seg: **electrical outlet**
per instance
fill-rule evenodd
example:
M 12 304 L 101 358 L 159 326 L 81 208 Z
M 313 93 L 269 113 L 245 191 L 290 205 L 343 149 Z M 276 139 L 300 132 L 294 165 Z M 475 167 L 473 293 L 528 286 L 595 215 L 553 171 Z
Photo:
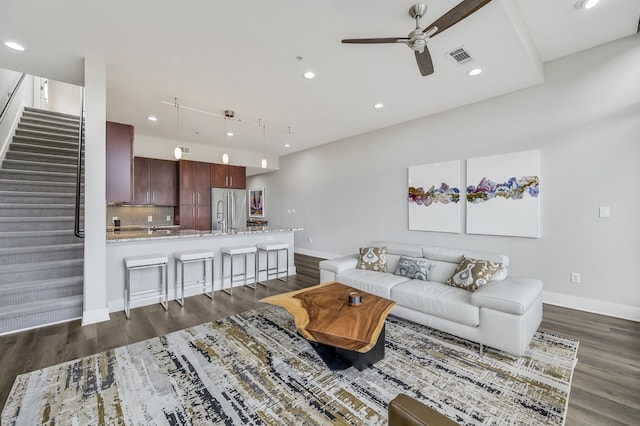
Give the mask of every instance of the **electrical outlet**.
M 570 278 L 571 282 L 576 284 L 581 282 L 581 277 L 580 273 L 576 272 L 571 272 Z
M 602 218 L 610 218 L 611 216 L 611 208 L 608 206 L 600 206 L 599 209 L 599 217 Z
M 167 221 L 171 221 L 171 216 L 169 215 L 167 215 L 166 218 Z
M 152 216 L 148 216 L 147 220 L 149 221 L 147 222 L 152 222 L 153 221 L 153 217 Z
M 116 216 L 112 217 L 112 221 L 118 220 L 118 218 L 119 217 Z

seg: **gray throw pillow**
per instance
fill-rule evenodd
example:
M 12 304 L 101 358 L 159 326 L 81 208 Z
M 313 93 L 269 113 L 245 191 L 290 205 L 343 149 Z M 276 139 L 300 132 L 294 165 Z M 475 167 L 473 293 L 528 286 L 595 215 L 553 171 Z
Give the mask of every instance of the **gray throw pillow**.
M 419 280 L 430 281 L 430 277 L 429 276 L 433 263 L 425 259 L 406 257 L 400 257 L 397 267 L 394 274 L 397 275 Z

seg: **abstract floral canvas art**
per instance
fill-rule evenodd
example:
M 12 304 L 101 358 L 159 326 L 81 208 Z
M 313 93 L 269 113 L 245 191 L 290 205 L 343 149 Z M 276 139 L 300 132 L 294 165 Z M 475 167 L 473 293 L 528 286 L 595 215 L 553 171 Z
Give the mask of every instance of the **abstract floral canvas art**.
M 408 206 L 409 230 L 433 231 L 459 233 L 461 229 L 460 222 L 460 160 L 429 164 L 409 167 L 408 174 L 409 185 L 408 192 Z
M 514 236 L 538 238 L 541 236 L 540 216 L 540 181 L 539 150 L 476 158 L 467 160 L 467 230 L 468 234 L 480 234 Z

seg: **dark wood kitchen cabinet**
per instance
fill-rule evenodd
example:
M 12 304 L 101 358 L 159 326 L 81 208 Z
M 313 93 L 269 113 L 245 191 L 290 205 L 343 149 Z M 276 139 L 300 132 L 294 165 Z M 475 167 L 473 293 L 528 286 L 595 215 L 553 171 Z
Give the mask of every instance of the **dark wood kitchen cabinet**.
M 156 159 L 141 157 L 134 157 L 134 165 L 133 204 L 142 204 L 164 206 L 177 206 L 178 166 L 176 161 Z
M 246 189 L 246 167 L 212 163 L 211 166 L 211 187 L 221 188 Z
M 109 203 L 127 203 L 132 201 L 132 178 L 133 156 L 133 144 L 134 130 L 133 126 L 124 124 L 106 121 L 106 201 Z
M 181 160 L 179 163 L 179 217 L 181 229 L 211 230 L 211 170 L 210 163 L 199 162 L 186 160 Z

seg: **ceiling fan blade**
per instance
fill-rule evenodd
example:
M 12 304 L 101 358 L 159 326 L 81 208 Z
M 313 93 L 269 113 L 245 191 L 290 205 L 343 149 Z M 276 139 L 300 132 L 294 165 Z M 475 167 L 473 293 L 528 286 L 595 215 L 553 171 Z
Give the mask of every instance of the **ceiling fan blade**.
M 434 68 L 430 54 L 426 46 L 422 53 L 415 51 L 415 55 L 418 66 L 422 76 L 430 75 L 434 72 Z
M 432 37 L 436 35 L 462 20 L 475 12 L 490 2 L 492 0 L 463 0 L 463 1 L 443 15 L 430 25 L 425 28 L 424 32 L 426 32 L 433 27 L 437 27 L 437 31 L 430 35 Z
M 410 40 L 405 37 L 396 37 L 394 38 L 372 38 L 350 39 L 343 39 L 341 43 L 360 44 L 365 44 L 388 43 L 406 43 Z

